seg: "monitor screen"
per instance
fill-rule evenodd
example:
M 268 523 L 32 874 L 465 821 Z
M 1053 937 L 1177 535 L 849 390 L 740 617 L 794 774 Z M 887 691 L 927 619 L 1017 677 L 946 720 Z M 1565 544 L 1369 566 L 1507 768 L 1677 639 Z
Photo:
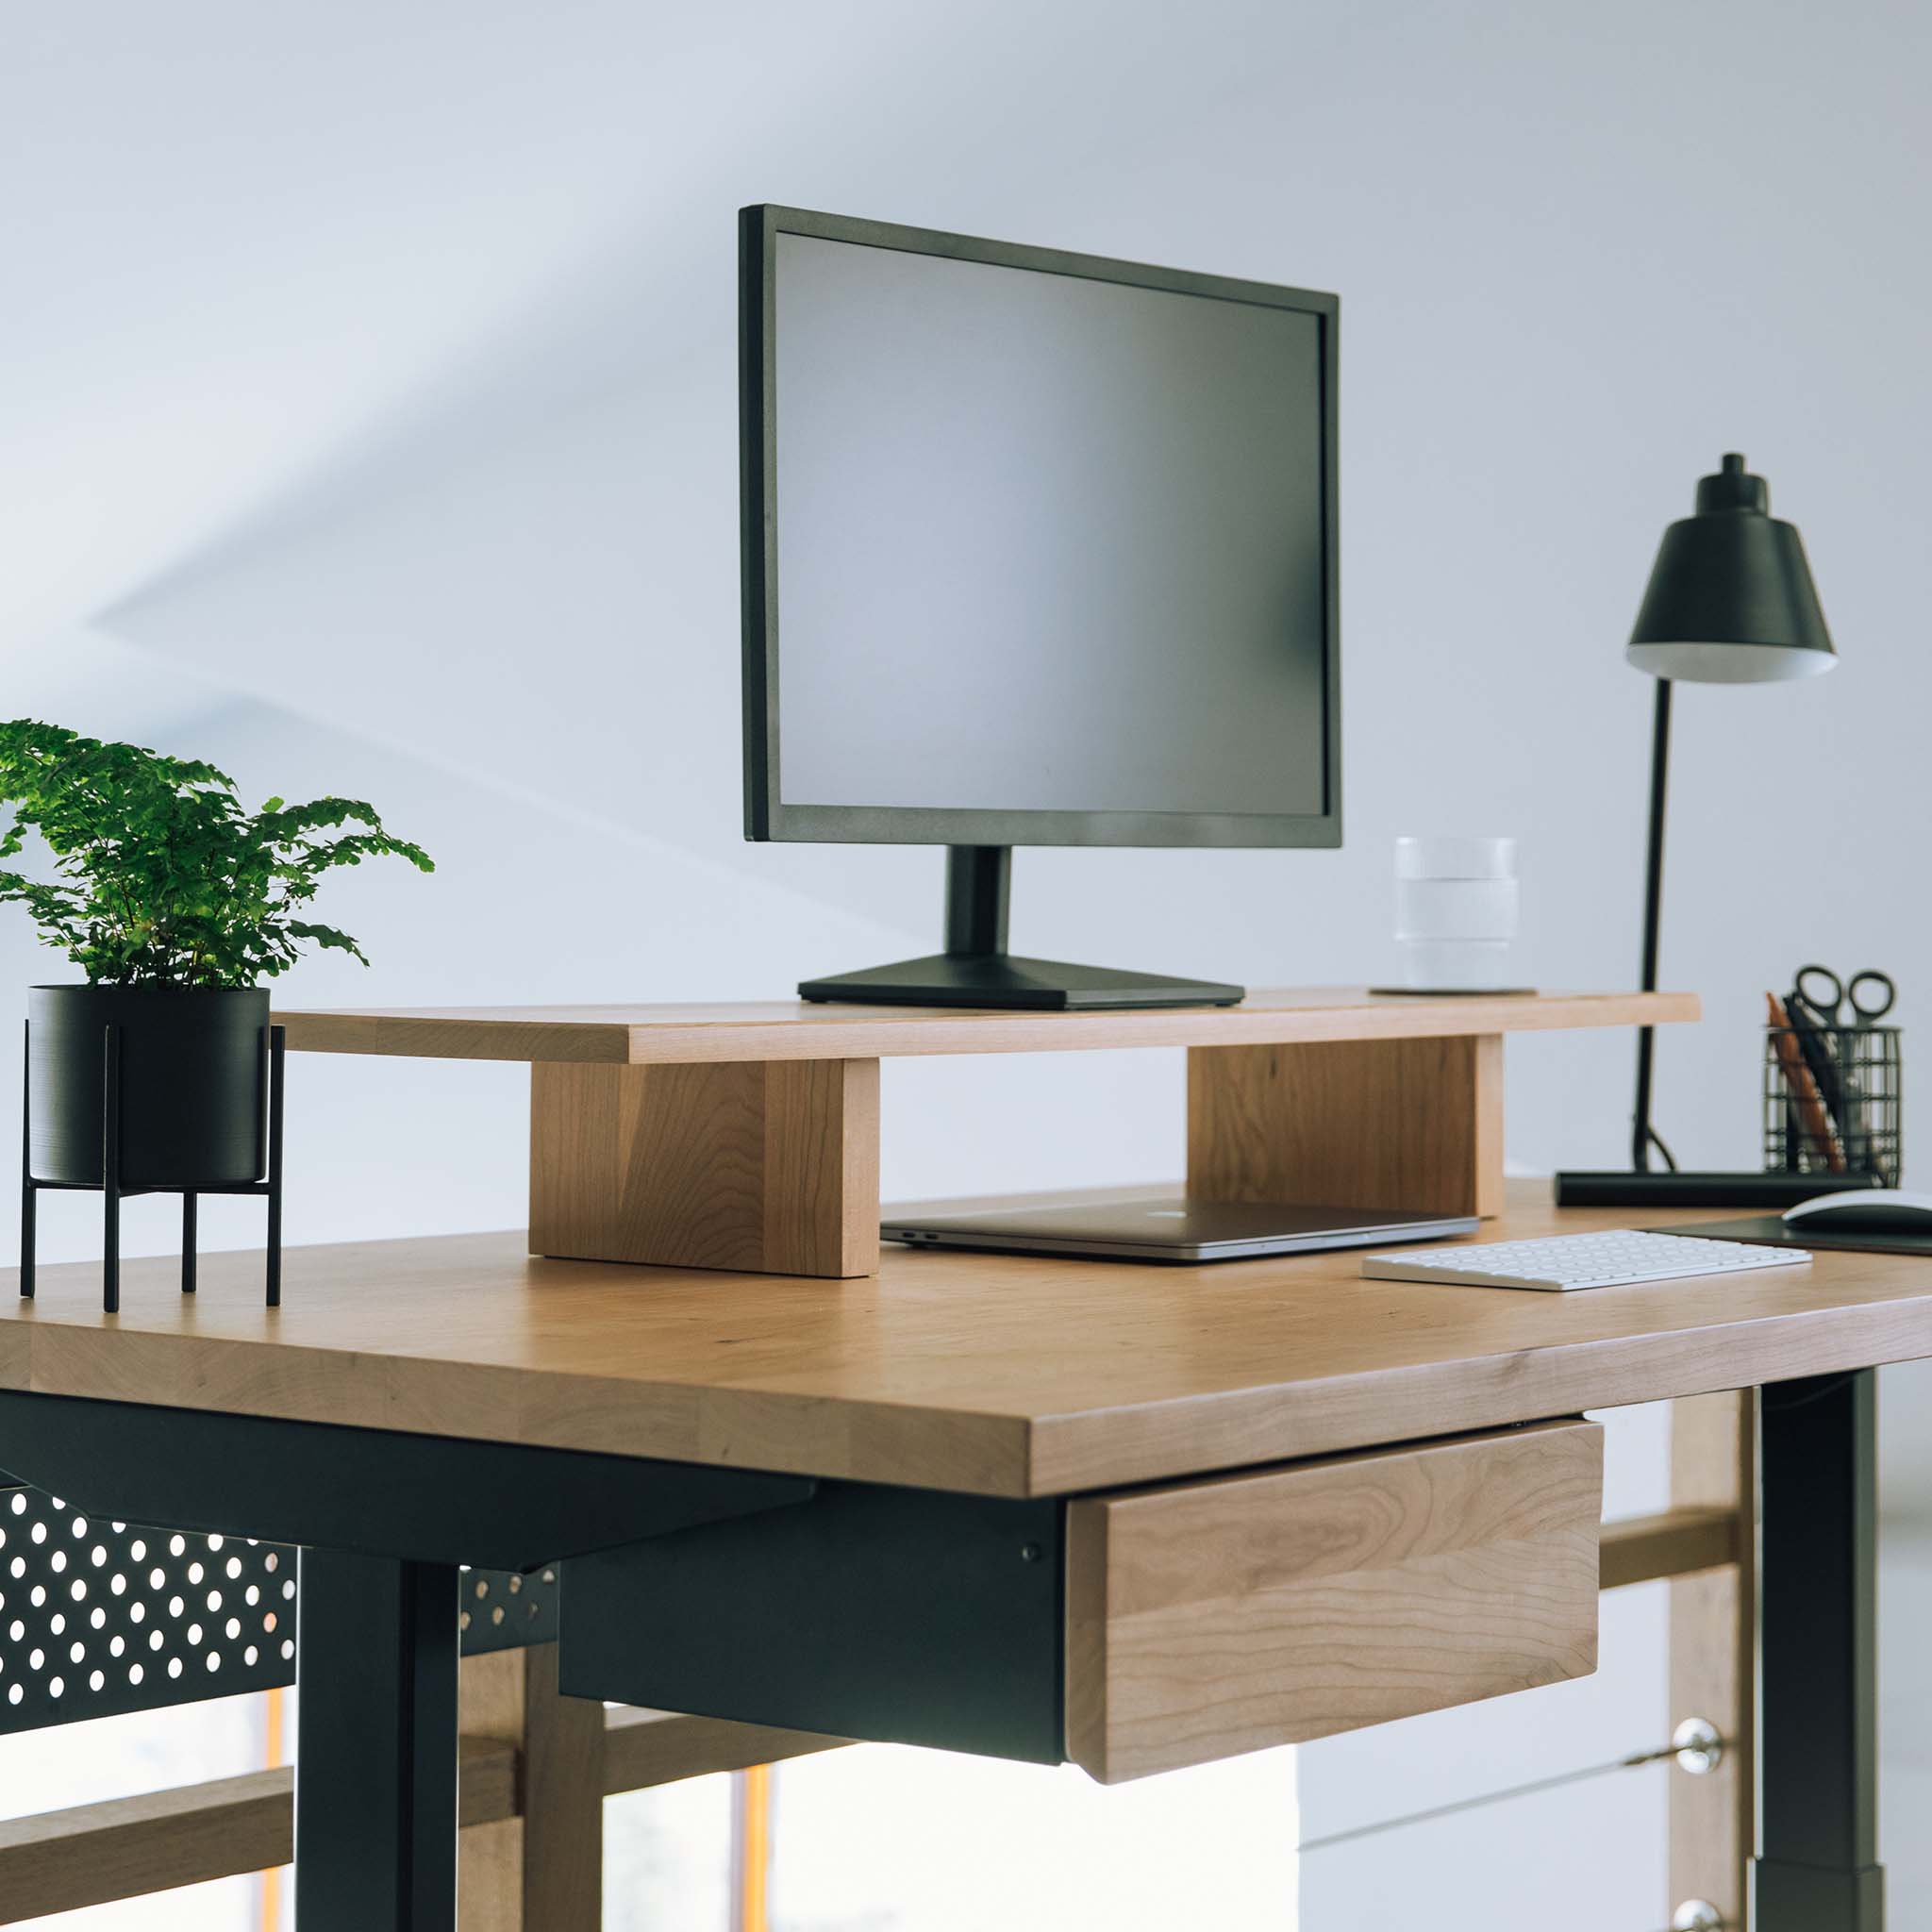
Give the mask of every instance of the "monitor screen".
M 780 228 L 769 238 L 763 450 L 768 488 L 763 641 L 765 797 L 771 836 L 943 839 L 950 842 L 1335 843 L 1331 487 L 1327 384 L 1333 311 Z

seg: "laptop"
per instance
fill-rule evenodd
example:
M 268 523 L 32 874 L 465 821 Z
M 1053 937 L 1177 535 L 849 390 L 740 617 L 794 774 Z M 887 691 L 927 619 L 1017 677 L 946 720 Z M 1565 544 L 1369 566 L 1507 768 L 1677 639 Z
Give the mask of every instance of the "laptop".
M 1168 1190 L 1127 1194 L 1032 1196 L 1024 1206 L 983 1208 L 949 1212 L 923 1207 L 882 1221 L 882 1237 L 908 1245 L 1188 1264 L 1251 1258 L 1442 1238 L 1473 1232 L 1480 1225 L 1476 1217 L 1314 1206 L 1213 1202 Z

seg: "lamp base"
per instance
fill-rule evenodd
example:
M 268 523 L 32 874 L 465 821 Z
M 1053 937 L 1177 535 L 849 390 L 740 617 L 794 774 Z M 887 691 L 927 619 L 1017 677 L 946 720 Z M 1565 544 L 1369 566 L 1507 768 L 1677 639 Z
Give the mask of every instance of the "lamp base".
M 1883 1177 L 1873 1173 L 1806 1174 L 1758 1171 L 1723 1172 L 1644 1172 L 1633 1171 L 1561 1171 L 1555 1175 L 1555 1197 L 1557 1207 L 1753 1207 L 1778 1210 L 1829 1192 L 1883 1187 Z
M 1530 987 L 1505 986 L 1486 987 L 1418 987 L 1390 986 L 1370 986 L 1366 991 L 1374 997 L 1457 998 L 1483 997 L 1535 997 L 1541 989 Z

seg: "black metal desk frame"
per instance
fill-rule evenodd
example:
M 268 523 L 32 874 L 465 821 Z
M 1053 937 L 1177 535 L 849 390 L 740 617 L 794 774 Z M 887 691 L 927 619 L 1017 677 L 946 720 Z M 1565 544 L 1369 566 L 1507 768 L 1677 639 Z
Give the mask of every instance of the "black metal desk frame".
M 0 1392 L 0 1467 L 106 1517 L 301 1544 L 299 1679 L 330 1687 L 304 1709 L 296 1778 L 296 1904 L 304 1932 L 452 1932 L 456 1923 L 458 1564 L 472 1561 L 519 1573 L 563 1565 L 559 1667 L 567 1691 L 805 1727 L 889 1737 L 1021 1757 L 1058 1757 L 1062 1501 L 1012 1502 L 606 1456 L 16 1392 Z M 1761 1536 L 1758 1764 L 1762 1824 L 1754 1884 L 1757 1932 L 1883 1932 L 1883 1881 L 1876 1858 L 1874 1371 L 1768 1387 L 1760 1399 Z

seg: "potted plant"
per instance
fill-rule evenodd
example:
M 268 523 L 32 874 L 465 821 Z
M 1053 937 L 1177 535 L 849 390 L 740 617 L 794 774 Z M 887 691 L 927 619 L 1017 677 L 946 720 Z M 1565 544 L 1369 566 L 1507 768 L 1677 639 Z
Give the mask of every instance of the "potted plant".
M 378 855 L 398 855 L 427 873 L 434 865 L 418 846 L 390 837 L 368 804 L 333 797 L 292 808 L 273 797 L 253 814 L 241 806 L 233 780 L 215 767 L 21 718 L 0 724 L 0 797 L 14 813 L 0 840 L 0 862 L 20 853 L 31 829 L 52 854 L 51 881 L 0 869 L 0 898 L 25 905 L 45 940 L 82 970 L 86 983 L 32 987 L 29 993 L 29 1170 L 36 1179 L 84 1186 L 102 1184 L 106 1032 L 114 1026 L 120 1064 L 121 1179 L 125 1188 L 214 1189 L 260 1179 L 265 1160 L 261 1073 L 270 1010 L 265 982 L 289 969 L 306 943 L 363 956 L 349 935 L 302 917 L 326 871 Z

